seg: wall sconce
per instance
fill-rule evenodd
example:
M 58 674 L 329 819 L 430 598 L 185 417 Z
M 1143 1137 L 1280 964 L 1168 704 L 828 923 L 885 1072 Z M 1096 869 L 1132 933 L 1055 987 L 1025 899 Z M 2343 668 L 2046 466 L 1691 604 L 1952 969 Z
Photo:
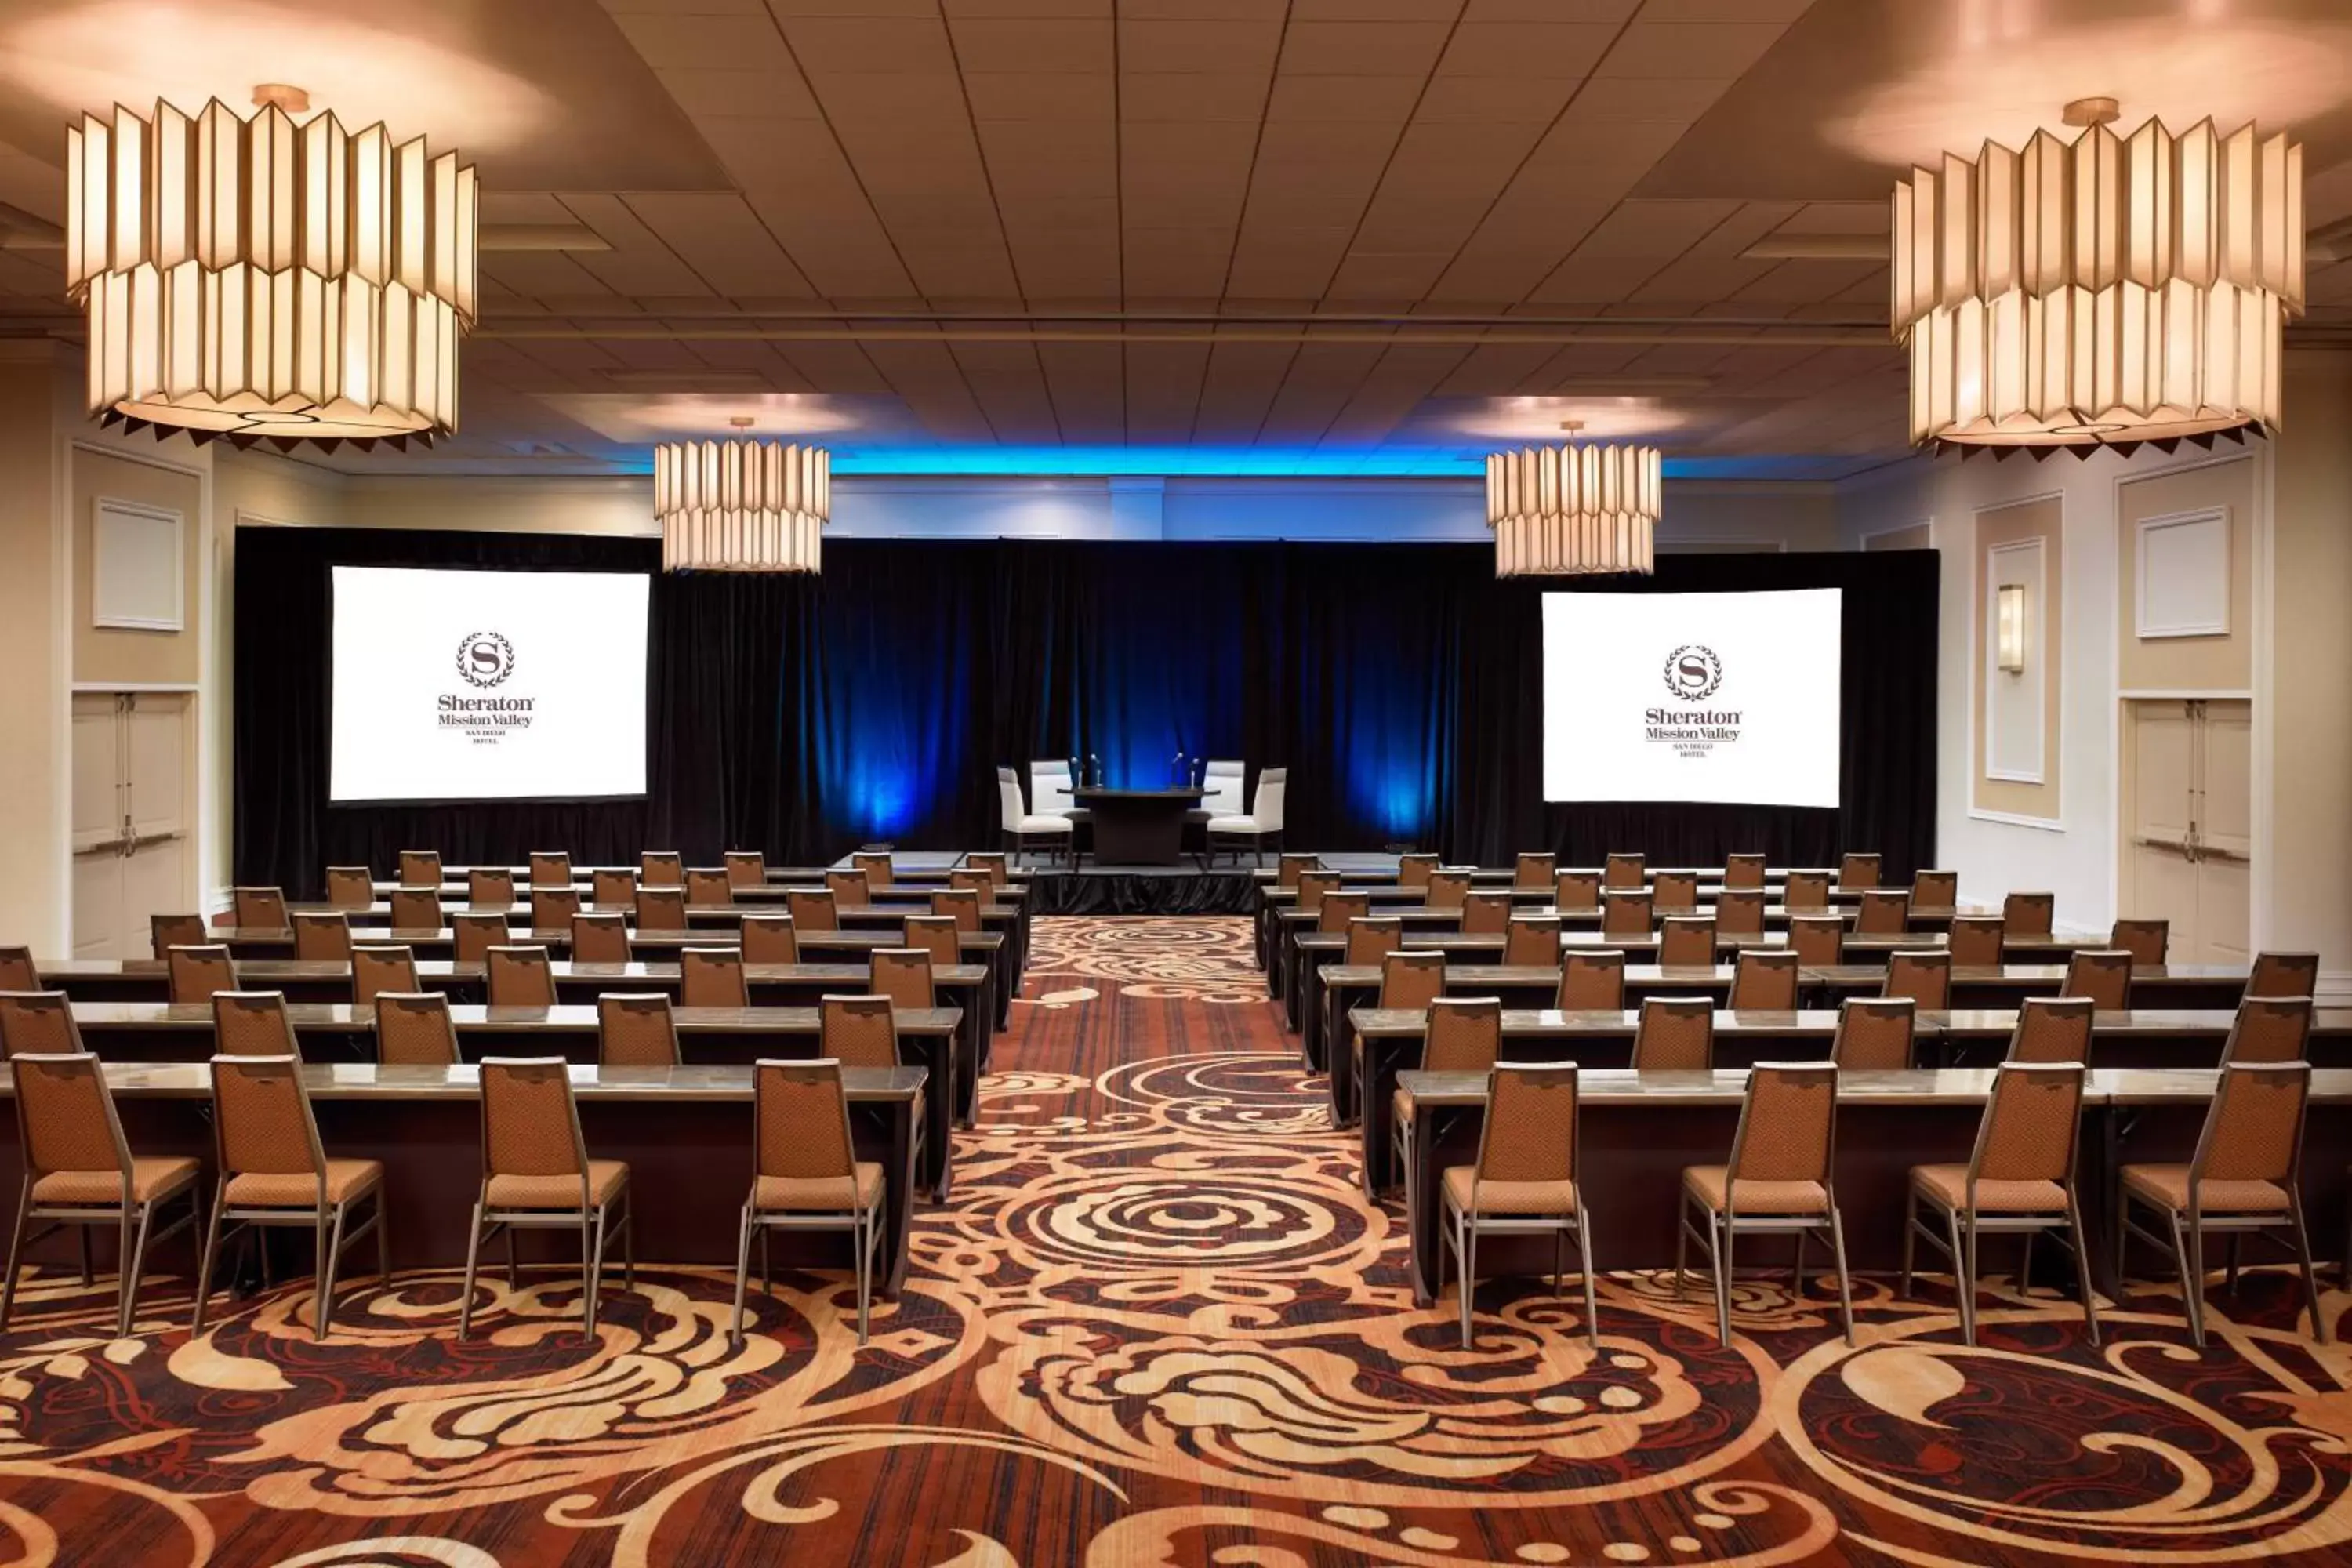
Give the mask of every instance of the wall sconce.
M 2026 587 L 2022 584 L 2011 584 L 1999 586 L 1997 597 L 1997 666 L 2002 672 L 2021 673 L 2026 666 Z

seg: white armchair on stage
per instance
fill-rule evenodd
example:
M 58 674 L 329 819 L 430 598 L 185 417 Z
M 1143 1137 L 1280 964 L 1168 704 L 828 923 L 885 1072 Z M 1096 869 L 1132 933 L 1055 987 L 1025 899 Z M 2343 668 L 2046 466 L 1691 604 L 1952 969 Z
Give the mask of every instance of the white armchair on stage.
M 1207 840 L 1212 861 L 1221 849 L 1247 850 L 1255 862 L 1267 847 L 1281 847 L 1286 768 L 1267 768 L 1261 772 L 1252 809 L 1245 815 L 1212 816 L 1207 825 Z
M 998 768 L 1001 811 L 1001 826 L 1006 848 L 1015 853 L 1042 845 L 1051 853 L 1056 851 L 1066 857 L 1070 855 L 1073 838 L 1073 826 L 1067 816 L 1034 814 L 1024 810 L 1018 775 L 1012 767 Z
M 1065 816 L 1075 808 L 1074 780 L 1068 760 L 1035 760 L 1030 765 L 1030 784 L 1029 798 L 1034 814 L 1041 816 Z
M 1202 780 L 1204 794 L 1200 805 L 1212 817 L 1237 817 L 1246 815 L 1244 801 L 1245 763 L 1239 760 L 1213 760 L 1206 762 Z

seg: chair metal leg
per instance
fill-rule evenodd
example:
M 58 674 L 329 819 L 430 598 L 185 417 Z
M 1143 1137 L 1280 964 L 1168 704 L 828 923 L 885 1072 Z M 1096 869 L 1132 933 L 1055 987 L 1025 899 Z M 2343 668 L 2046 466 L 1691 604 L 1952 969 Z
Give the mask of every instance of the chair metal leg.
M 223 1210 L 226 1206 L 226 1178 L 223 1176 L 216 1184 L 215 1199 L 201 1250 L 191 1327 L 192 1335 L 202 1334 L 205 1315 L 210 1292 L 210 1284 L 218 1247 Z
M 2300 1193 L 2293 1184 L 2289 1184 L 2290 1218 L 2293 1237 L 2313 1322 L 2315 1338 L 2322 1344 L 2329 1342 L 2328 1326 L 2322 1315 L 2314 1261 L 2310 1248 Z
M 1792 1304 L 1801 1303 L 1805 1294 L 1804 1273 L 1804 1254 L 1808 1233 L 1803 1228 L 1793 1231 L 1794 1240 L 1791 1287 Z
M 77 1224 L 75 1229 L 78 1242 L 80 1276 L 80 1283 L 85 1287 L 90 1287 L 94 1282 L 91 1263 L 90 1231 L 88 1225 Z
M 1962 1241 L 1960 1218 L 1957 1210 L 1947 1210 L 1946 1219 L 1964 1342 L 1972 1346 L 1976 1343 L 1975 1315 L 1975 1279 L 1969 1265 L 1969 1253 Z
M 1553 1230 L 1553 1258 L 1550 1281 L 1555 1300 L 1564 1297 L 1564 1256 L 1567 1228 L 1564 1223 Z
M 1465 1245 L 1461 1289 L 1464 1350 L 1473 1349 L 1474 1293 L 1476 1278 L 1476 1254 L 1478 1233 L 1474 1216 L 1465 1214 L 1462 1217 Z
M 754 1223 L 754 1212 L 748 1196 L 740 1220 L 738 1258 L 734 1283 L 732 1329 L 730 1341 L 739 1348 L 744 1341 L 744 1324 L 751 1239 Z
M 0 1283 L 0 1331 L 5 1331 L 8 1326 L 18 1279 L 19 1260 L 31 1200 L 31 1178 L 28 1174 L 22 1185 L 8 1250 L 6 1277 L 4 1283 Z
M 332 1205 L 331 1226 L 318 1267 L 316 1314 L 316 1337 L 322 1341 L 326 1338 L 331 1321 L 333 1294 L 348 1205 L 341 1203 Z
M 2176 1211 L 2168 1214 L 2176 1260 L 2183 1293 L 2183 1302 L 2191 1332 L 2192 1343 L 2201 1351 L 2205 1343 L 2202 1309 L 2202 1245 L 2199 1227 L 2192 1224 L 2184 1229 L 2179 1214 Z
M 120 1279 L 120 1301 L 118 1320 L 118 1336 L 127 1338 L 131 1333 L 143 1267 L 143 1256 L 150 1235 L 154 1208 L 152 1202 L 140 1205 L 134 1239 L 125 1254 Z
M 773 1297 L 772 1261 L 772 1229 L 763 1226 L 761 1231 L 761 1273 L 763 1296 Z
M 2084 1227 L 2077 1194 L 2070 1182 L 2066 1194 L 2070 1245 L 2089 1339 L 2094 1346 L 2099 1345 L 2100 1336 L 2087 1258 L 2087 1234 Z
M 517 1260 L 517 1244 L 515 1229 L 509 1226 L 506 1230 L 504 1237 L 509 1287 L 510 1291 L 519 1290 L 519 1271 Z
M 1458 1269 L 1458 1310 L 1462 1347 L 1466 1351 L 1472 1348 L 1471 1264 L 1466 1253 L 1466 1242 L 1462 1215 L 1456 1212 L 1452 1237 Z
M 2238 1295 L 2243 1233 L 2233 1232 L 2229 1236 L 2227 1247 L 2225 1289 L 2234 1298 Z
M 1577 1242 L 1587 1317 L 1589 1343 L 1597 1352 L 1600 1342 L 1596 1285 L 1593 1262 L 1590 1251 L 1590 1213 L 1580 1206 L 1577 1225 Z
M 1912 1297 L 1914 1286 L 1916 1237 L 1920 1226 L 1919 1214 L 1921 1200 L 1916 1188 L 1906 1193 L 1904 1210 L 1902 1255 L 1899 1289 L 1899 1296 L 1906 1300 Z
M 133 1233 L 136 1217 L 127 1186 L 123 1191 L 118 1215 L 118 1320 L 123 1318 L 122 1306 L 129 1293 L 130 1269 L 133 1247 Z M 127 1337 L 127 1324 L 120 1332 Z
M 634 1291 L 634 1254 L 633 1202 L 625 1186 L 620 1194 L 618 1228 L 624 1257 L 624 1290 Z
M 383 1186 L 379 1186 L 375 1195 L 374 1215 L 380 1289 L 388 1289 L 391 1277 L 391 1252 L 389 1237 L 386 1194 Z
M 1687 1279 L 1686 1261 L 1689 1235 L 1689 1203 L 1686 1194 L 1678 1205 L 1675 1258 L 1674 1279 L 1675 1293 L 1677 1300 L 1687 1300 Z
M 459 1336 L 462 1340 L 469 1334 L 484 1217 L 484 1204 L 478 1199 L 473 1207 L 461 1298 Z
M 1969 1311 L 1971 1323 L 1969 1343 L 1974 1344 L 1974 1321 L 1978 1303 L 1977 1299 L 1980 1277 L 1979 1245 L 1979 1215 L 1972 1209 L 1960 1218 L 1967 1252 L 1965 1274 L 1969 1298 Z
M 1850 1346 L 1856 1342 L 1851 1294 L 1850 1277 L 1843 1239 L 1842 1216 L 1832 1200 L 1829 1214 L 1833 1263 L 1835 1268 L 1839 1298 L 1846 1343 Z
M 2032 1293 L 2032 1269 L 2031 1266 L 2035 1232 L 2030 1229 L 2021 1233 L 2021 1245 L 2017 1284 L 2020 1294 L 2030 1297 Z
M 585 1331 L 593 1335 L 597 1325 L 605 1229 L 606 1210 L 601 1205 L 593 1213 L 593 1235 L 586 1262 L 586 1294 L 583 1322 Z

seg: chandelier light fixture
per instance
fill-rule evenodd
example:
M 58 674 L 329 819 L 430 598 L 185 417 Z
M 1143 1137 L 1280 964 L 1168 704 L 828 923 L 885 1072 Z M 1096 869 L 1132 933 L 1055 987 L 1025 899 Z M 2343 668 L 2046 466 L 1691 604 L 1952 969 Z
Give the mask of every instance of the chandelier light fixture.
M 655 510 L 663 527 L 665 571 L 817 573 L 821 570 L 821 531 L 830 511 L 830 460 L 825 448 L 741 437 L 665 443 L 655 447 Z M 730 422 L 738 431 L 750 429 L 753 420 L 738 416 Z
M 1893 194 L 1893 331 L 1910 351 L 1910 437 L 1918 446 L 2089 451 L 2274 427 L 2281 418 L 2281 340 L 2284 321 L 2305 308 L 2302 151 L 2283 133 L 2261 139 L 2251 124 L 2223 137 L 2208 120 L 2177 137 L 2153 118 L 2126 138 L 2112 132 L 2116 100 L 2086 98 L 2066 105 L 2064 121 L 2084 131 L 2072 143 L 2039 132 L 2020 153 L 1989 141 L 1975 162 L 1948 153 L 1938 168 L 1915 168 Z
M 1487 521 L 1496 537 L 1496 576 L 1646 574 L 1654 572 L 1654 530 L 1662 507 L 1662 458 L 1656 447 L 1604 444 L 1550 446 L 1490 454 L 1486 460 Z M 1561 427 L 1574 432 L 1581 423 L 1569 420 Z
M 68 131 L 67 280 L 69 298 L 88 317 L 89 409 L 100 422 L 237 443 L 427 442 L 456 428 L 458 340 L 476 320 L 477 174 L 452 152 L 429 156 L 423 138 L 396 143 L 382 123 L 348 132 L 331 111 L 313 115 L 300 89 L 262 84 L 250 120 L 215 100 L 194 116 L 159 101 L 148 121 L 118 105 L 110 120 L 89 114 Z

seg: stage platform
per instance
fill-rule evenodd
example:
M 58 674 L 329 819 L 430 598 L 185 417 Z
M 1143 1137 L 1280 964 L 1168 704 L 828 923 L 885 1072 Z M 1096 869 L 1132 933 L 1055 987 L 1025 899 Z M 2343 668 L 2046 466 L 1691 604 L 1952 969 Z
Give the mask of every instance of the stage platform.
M 1223 858 L 1213 870 L 1192 859 L 1178 867 L 1128 867 L 1085 862 L 1075 870 L 1023 855 L 1014 863 L 1025 874 L 1033 915 L 1245 915 L 1255 911 L 1253 867 L 1248 858 Z M 1324 854 L 1325 864 L 1336 870 L 1394 871 L 1397 858 L 1388 854 Z M 963 858 L 956 852 L 893 850 L 895 861 L 908 868 L 952 867 Z M 1271 866 L 1276 858 L 1270 853 L 1260 859 L 1260 866 Z M 845 856 L 835 868 L 851 868 L 852 861 Z

